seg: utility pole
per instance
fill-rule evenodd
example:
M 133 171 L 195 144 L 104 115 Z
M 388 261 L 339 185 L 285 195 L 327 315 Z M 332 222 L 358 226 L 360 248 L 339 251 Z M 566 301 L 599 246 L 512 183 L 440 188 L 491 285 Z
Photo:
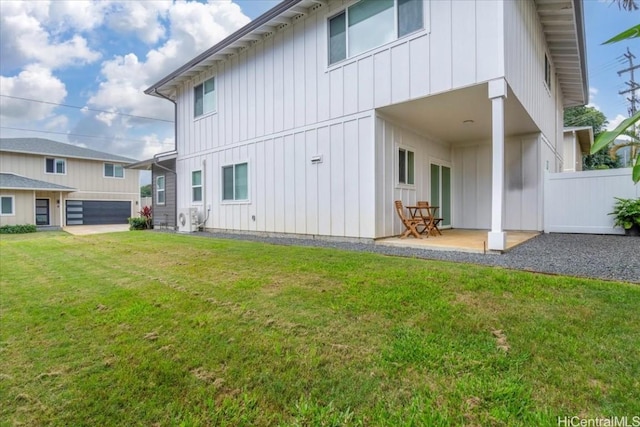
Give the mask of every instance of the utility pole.
M 636 57 L 630 51 L 627 46 L 627 53 L 623 56 L 628 60 L 629 64 L 628 68 L 618 71 L 618 76 L 620 76 L 624 73 L 630 73 L 630 80 L 624 83 L 630 88 L 618 92 L 621 96 L 630 92 L 631 96 L 626 98 L 631 104 L 628 110 L 629 116 L 633 116 L 638 110 L 637 104 L 640 104 L 640 98 L 639 100 L 636 94 L 636 90 L 640 90 L 640 85 L 635 81 L 634 74 L 634 70 L 640 68 L 640 64 L 634 65 L 633 61 Z

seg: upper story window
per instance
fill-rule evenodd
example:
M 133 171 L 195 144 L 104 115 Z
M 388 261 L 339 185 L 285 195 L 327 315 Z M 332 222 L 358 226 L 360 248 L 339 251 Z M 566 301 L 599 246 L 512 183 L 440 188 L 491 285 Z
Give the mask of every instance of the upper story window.
M 398 184 L 415 185 L 415 157 L 414 152 L 403 148 L 398 148 Z
M 387 43 L 411 33 L 424 28 L 423 0 L 362 0 L 329 19 L 329 65 Z
M 196 171 L 192 171 L 192 202 L 202 202 L 202 173 L 201 169 Z
M 105 163 L 104 166 L 104 176 L 107 177 L 120 178 L 124 178 L 124 168 L 122 164 Z
M 215 78 L 211 78 L 194 87 L 194 117 L 196 117 L 216 111 L 216 101 Z
M 158 176 L 156 179 L 156 204 L 160 205 L 164 205 L 165 203 L 165 176 Z
M 551 90 L 551 65 L 548 57 L 546 53 L 545 56 L 545 83 L 550 92 Z
M 51 174 L 66 174 L 66 159 L 46 158 L 45 161 L 45 172 Z
M 222 167 L 223 200 L 224 201 L 239 201 L 248 200 L 248 163 L 245 162 Z
M 2 215 L 11 216 L 15 214 L 14 211 L 14 196 L 4 196 L 0 197 L 0 215 Z

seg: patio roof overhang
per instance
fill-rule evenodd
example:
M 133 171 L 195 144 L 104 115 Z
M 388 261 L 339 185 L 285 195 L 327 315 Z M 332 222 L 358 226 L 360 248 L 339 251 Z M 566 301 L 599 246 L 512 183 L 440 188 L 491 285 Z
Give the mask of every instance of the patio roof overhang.
M 582 0 L 534 0 L 547 44 L 563 96 L 563 107 L 585 105 L 588 101 L 588 81 L 586 63 L 586 54 Z
M 594 141 L 593 128 L 589 126 L 583 127 L 573 127 L 565 128 L 564 131 L 565 133 L 572 132 L 575 136 L 580 146 L 582 153 L 589 154 L 592 145 Z
M 488 97 L 488 86 L 486 82 L 476 85 L 378 109 L 377 111 L 388 117 L 409 127 L 421 134 L 449 144 L 459 144 L 467 142 L 485 141 L 490 142 L 492 137 L 492 112 L 491 101 Z M 536 133 L 540 131 L 538 127 L 513 93 L 509 89 L 505 104 L 505 135 L 510 136 Z

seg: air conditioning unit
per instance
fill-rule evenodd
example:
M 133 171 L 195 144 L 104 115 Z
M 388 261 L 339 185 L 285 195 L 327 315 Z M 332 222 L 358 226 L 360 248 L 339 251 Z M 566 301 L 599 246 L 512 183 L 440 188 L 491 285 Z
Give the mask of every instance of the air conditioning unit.
M 198 209 L 194 207 L 189 208 L 184 208 L 179 210 L 178 215 L 178 232 L 193 232 L 197 231 L 198 225 Z

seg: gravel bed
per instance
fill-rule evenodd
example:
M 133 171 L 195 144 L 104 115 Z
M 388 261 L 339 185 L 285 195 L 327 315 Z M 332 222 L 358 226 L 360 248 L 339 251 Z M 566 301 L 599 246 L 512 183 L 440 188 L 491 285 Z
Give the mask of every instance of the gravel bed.
M 295 237 L 271 237 L 259 235 L 212 232 L 200 232 L 196 235 L 218 238 L 254 241 L 282 245 L 325 247 L 348 250 L 369 252 L 397 256 L 469 263 L 545 273 L 640 283 L 640 237 L 612 235 L 567 234 L 542 234 L 503 254 L 490 253 L 484 254 L 386 246 L 369 243 L 344 242 Z

